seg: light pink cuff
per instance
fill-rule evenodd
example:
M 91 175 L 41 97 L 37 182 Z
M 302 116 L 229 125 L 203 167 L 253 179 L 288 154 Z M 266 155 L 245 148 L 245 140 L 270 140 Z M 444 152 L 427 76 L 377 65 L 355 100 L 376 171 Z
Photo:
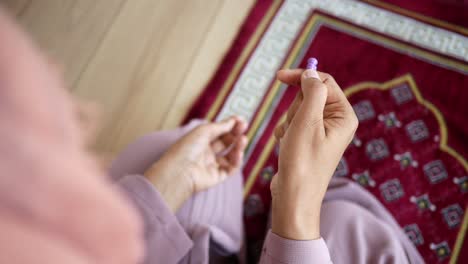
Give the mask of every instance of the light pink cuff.
M 193 243 L 180 224 L 175 216 L 165 203 L 160 194 L 147 179 L 140 175 L 128 175 L 119 179 L 117 183 L 126 193 L 140 213 L 141 217 L 144 222 L 145 238 L 147 246 L 146 253 L 146 259 L 145 263 L 155 263 L 161 261 L 161 263 L 178 263 L 189 251 L 193 247 Z
M 314 240 L 306 240 L 302 241 L 298 240 L 291 240 L 283 238 L 275 234 L 270 230 L 267 235 L 265 240 L 260 263 L 264 264 L 269 263 L 286 263 L 290 264 L 321 263 L 332 263 L 326 243 L 322 238 Z

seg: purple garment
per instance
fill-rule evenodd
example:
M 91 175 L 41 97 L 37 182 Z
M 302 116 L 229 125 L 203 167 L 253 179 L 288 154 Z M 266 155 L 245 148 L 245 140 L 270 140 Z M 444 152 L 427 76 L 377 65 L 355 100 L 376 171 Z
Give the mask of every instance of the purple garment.
M 156 189 L 142 175 L 164 152 L 176 140 L 202 121 L 193 121 L 188 125 L 173 131 L 164 131 L 156 132 L 141 138 L 127 148 L 114 162 L 111 168 L 111 176 L 124 190 L 138 210 L 144 222 L 146 247 L 146 256 L 145 263 L 226 263 L 241 252 L 243 241 L 242 210 L 242 177 L 240 173 L 232 176 L 225 182 L 193 197 L 183 205 L 176 215 L 171 212 Z M 378 201 L 358 185 L 343 179 L 332 180 L 322 208 L 321 221 L 321 232 L 323 239 L 300 241 L 284 239 L 269 231 L 265 240 L 260 263 L 348 263 L 423 263 L 422 259 L 392 217 Z

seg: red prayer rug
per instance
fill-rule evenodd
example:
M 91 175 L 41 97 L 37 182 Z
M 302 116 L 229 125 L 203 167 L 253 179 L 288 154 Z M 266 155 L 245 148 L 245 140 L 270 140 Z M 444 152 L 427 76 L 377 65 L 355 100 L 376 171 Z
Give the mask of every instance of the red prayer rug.
M 285 86 L 274 79 L 277 69 L 304 67 L 308 57 L 318 57 L 320 70 L 331 73 L 343 89 L 352 104 L 360 122 L 356 136 L 338 165 L 334 177 L 346 177 L 360 184 L 375 196 L 392 214 L 428 263 L 460 263 L 468 261 L 468 251 L 462 249 L 468 221 L 467 207 L 468 197 L 468 164 L 466 158 L 468 154 L 468 125 L 465 117 L 468 113 L 468 51 L 467 6 L 458 1 L 414 1 L 392 0 L 385 1 L 317 0 L 286 0 L 282 1 L 258 1 L 252 9 L 233 44 L 216 73 L 187 116 L 187 120 L 195 118 L 222 119 L 233 114 L 241 115 L 250 121 L 249 140 L 243 172 L 245 176 L 245 220 L 249 259 L 255 259 L 261 250 L 271 202 L 269 184 L 277 169 L 277 148 L 273 134 L 274 128 L 280 123 L 299 88 Z

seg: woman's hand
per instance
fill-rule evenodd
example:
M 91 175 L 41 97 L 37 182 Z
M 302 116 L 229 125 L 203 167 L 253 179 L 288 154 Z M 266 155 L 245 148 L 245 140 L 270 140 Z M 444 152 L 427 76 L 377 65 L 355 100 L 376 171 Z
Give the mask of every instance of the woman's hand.
M 223 121 L 203 124 L 191 131 L 179 140 L 165 153 L 161 159 L 154 164 L 145 172 L 145 176 L 150 180 L 162 195 L 169 206 L 174 213 L 188 199 L 195 193 L 205 190 L 222 182 L 235 172 L 240 169 L 242 163 L 244 150 L 247 144 L 247 139 L 244 133 L 247 128 L 247 123 L 236 116 Z
M 320 237 L 320 208 L 329 182 L 344 151 L 352 139 L 357 128 L 358 121 L 352 108 L 341 89 L 330 75 L 310 70 L 297 70 L 280 70 L 277 76 L 280 81 L 288 84 L 301 85 L 301 90 L 297 95 L 287 114 L 287 120 L 275 130 L 275 136 L 280 142 L 279 169 L 271 184 L 272 202 L 272 232 L 289 239 L 302 240 L 316 239 Z

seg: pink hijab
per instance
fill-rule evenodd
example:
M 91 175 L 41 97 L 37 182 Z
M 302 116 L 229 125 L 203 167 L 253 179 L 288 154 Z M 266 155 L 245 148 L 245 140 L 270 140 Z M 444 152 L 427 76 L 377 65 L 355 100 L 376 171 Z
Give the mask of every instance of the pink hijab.
M 85 149 L 84 134 L 80 129 L 78 119 L 71 100 L 66 91 L 57 71 L 3 11 L 0 11 L 0 210 L 0 263 L 138 263 L 143 253 L 141 225 L 133 209 L 110 184 L 92 157 Z

